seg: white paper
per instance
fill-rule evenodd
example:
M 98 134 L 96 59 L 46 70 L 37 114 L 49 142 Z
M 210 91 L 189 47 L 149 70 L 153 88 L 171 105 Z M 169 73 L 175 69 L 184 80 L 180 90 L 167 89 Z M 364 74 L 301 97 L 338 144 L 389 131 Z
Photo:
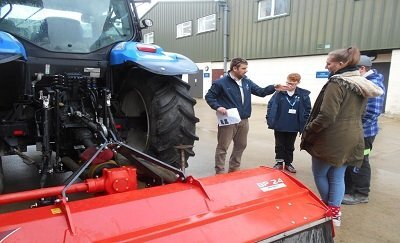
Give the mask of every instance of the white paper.
M 227 115 L 224 115 L 219 112 L 217 112 L 217 122 L 219 126 L 223 126 L 235 124 L 239 123 L 241 120 L 239 113 L 237 109 L 238 108 L 232 108 L 227 110 Z

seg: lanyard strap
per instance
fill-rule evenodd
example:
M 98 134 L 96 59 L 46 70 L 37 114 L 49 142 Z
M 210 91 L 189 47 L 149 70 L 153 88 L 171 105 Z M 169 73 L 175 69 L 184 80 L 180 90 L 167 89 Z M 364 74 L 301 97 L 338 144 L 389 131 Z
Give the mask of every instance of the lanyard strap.
M 294 102 L 290 102 L 289 98 L 286 96 L 286 99 L 292 108 L 293 108 L 295 104 L 296 104 L 299 99 L 298 95 L 297 97 L 296 95 L 295 98 Z

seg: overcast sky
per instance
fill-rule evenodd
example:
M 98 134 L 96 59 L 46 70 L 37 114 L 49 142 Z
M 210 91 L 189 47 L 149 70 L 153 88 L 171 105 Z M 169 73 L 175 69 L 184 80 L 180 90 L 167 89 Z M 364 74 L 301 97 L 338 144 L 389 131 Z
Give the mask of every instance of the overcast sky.
M 158 0 L 152 0 L 151 3 L 140 3 L 136 4 L 137 11 L 139 16 L 140 17 L 150 9 Z

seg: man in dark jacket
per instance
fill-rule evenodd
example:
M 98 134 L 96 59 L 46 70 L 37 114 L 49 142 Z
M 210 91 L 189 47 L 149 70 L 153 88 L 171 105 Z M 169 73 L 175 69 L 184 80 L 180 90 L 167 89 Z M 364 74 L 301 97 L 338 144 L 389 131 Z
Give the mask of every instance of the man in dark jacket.
M 368 196 L 370 191 L 371 170 L 369 160 L 369 155 L 372 149 L 372 145 L 379 129 L 378 124 L 378 118 L 383 111 L 384 99 L 385 95 L 383 93 L 381 96 L 370 98 L 368 100 L 367 106 L 362 120 L 364 135 L 364 141 L 365 145 L 363 162 L 360 168 L 352 166 L 347 167 L 345 175 L 345 188 L 346 194 L 343 199 L 342 204 L 353 205 L 363 203 L 367 203 L 369 200 Z M 362 55 L 358 64 L 359 70 L 362 76 L 380 87 L 385 93 L 384 78 L 382 74 L 378 73 L 376 69 L 371 69 L 372 63 L 371 59 L 368 56 Z
M 208 104 L 211 108 L 217 111 L 221 115 L 228 115 L 228 109 L 236 108 L 240 117 L 240 122 L 235 124 L 225 125 L 219 124 L 217 138 L 218 142 L 215 154 L 215 170 L 217 175 L 225 172 L 225 158 L 230 144 L 233 140 L 234 146 L 229 162 L 229 168 L 228 172 L 233 172 L 240 169 L 241 159 L 243 152 L 247 145 L 247 136 L 249 129 L 248 119 L 251 114 L 251 94 L 264 97 L 275 92 L 275 90 L 287 90 L 289 86 L 280 84 L 272 85 L 262 88 L 257 85 L 245 76 L 247 70 L 248 62 L 242 58 L 233 58 L 230 64 L 230 70 L 227 75 L 213 82 L 205 97 Z
M 273 168 L 282 170 L 284 168 L 292 173 L 296 173 L 296 170 L 292 164 L 293 160 L 294 145 L 298 132 L 302 133 L 308 118 L 311 110 L 310 91 L 297 87 L 300 82 L 301 76 L 297 73 L 290 73 L 287 78 L 287 84 L 293 87 L 286 91 L 277 92 L 273 95 L 268 103 L 267 110 L 267 123 L 269 128 L 274 130 L 275 144 L 275 159 L 276 163 Z

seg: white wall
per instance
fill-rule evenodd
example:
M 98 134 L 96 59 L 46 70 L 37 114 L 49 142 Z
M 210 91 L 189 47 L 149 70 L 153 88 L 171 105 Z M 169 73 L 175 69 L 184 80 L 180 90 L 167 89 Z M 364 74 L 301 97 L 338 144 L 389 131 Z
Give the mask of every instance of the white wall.
M 271 59 L 249 61 L 247 76 L 259 86 L 264 87 L 271 84 L 280 83 L 284 84 L 289 73 L 297 72 L 302 76 L 300 85 L 298 86 L 307 89 L 311 91 L 310 97 L 313 103 L 317 97 L 320 90 L 327 80 L 326 78 L 321 79 L 316 77 L 316 71 L 327 71 L 325 68 L 326 55 L 320 56 L 287 58 Z M 269 100 L 270 96 L 264 98 L 253 96 L 252 99 L 253 103 L 265 103 Z
M 311 91 L 310 97 L 313 103 L 320 90 L 327 80 L 328 79 L 319 79 L 315 78 L 316 74 L 316 71 L 327 71 L 325 68 L 326 55 L 321 56 L 303 57 L 297 57 L 273 59 L 249 60 L 248 71 L 247 76 L 254 82 L 261 87 L 277 83 L 285 83 L 287 75 L 290 73 L 295 72 L 299 73 L 302 77 L 299 87 L 307 89 Z M 270 96 L 263 98 L 252 95 L 252 103 L 265 104 L 269 101 Z M 211 68 L 223 68 L 223 63 L 213 63 Z M 206 93 L 211 85 L 211 81 L 208 86 L 204 82 L 204 93 Z
M 248 71 L 247 76 L 254 82 L 261 87 L 276 83 L 286 83 L 286 78 L 289 73 L 296 72 L 300 74 L 302 78 L 299 87 L 307 89 L 311 92 L 310 96 L 312 104 L 314 103 L 322 87 L 326 82 L 327 78 L 316 78 L 316 71 L 327 71 L 325 67 L 327 55 L 320 55 L 318 56 L 296 57 L 271 59 L 249 60 Z M 391 61 L 390 73 L 388 79 L 386 107 L 386 113 L 391 115 L 400 116 L 400 97 L 399 93 L 400 89 L 400 50 L 394 50 L 390 59 L 390 55 L 380 55 L 376 62 L 385 61 Z M 252 95 L 252 102 L 256 104 L 266 104 L 269 100 L 271 96 L 263 98 Z M 207 92 L 211 85 L 211 80 L 204 80 L 204 95 Z M 209 67 L 223 69 L 223 63 L 212 63 Z
M 400 89 L 400 50 L 393 50 L 392 55 L 389 75 L 388 82 L 387 93 L 386 106 L 386 110 L 385 110 L 387 114 L 396 115 L 400 115 L 400 97 L 399 93 Z
M 211 62 L 208 62 L 204 63 L 196 63 L 196 64 L 200 70 L 203 70 L 203 96 L 204 97 L 208 90 L 211 86 L 212 80 L 212 66 Z M 204 74 L 207 73 L 209 74 L 209 77 L 204 77 L 205 76 Z

